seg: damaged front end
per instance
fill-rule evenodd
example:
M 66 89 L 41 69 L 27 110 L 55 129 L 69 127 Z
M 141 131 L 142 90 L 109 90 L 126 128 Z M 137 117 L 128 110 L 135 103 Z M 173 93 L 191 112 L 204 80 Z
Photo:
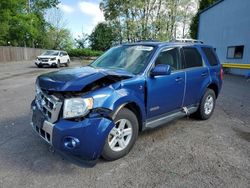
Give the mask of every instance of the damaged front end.
M 94 161 L 98 159 L 101 154 L 105 141 L 110 131 L 114 127 L 114 123 L 111 117 L 112 110 L 100 104 L 104 104 L 104 99 L 109 97 L 116 89 L 120 87 L 120 81 L 133 77 L 131 75 L 119 74 L 111 74 L 107 72 L 96 71 L 91 68 L 87 67 L 86 70 L 82 69 L 81 71 L 70 69 L 61 73 L 61 71 L 47 74 L 38 77 L 36 85 L 36 97 L 32 104 L 33 117 L 32 118 L 32 125 L 34 129 L 41 137 L 58 151 L 74 159 L 75 158 L 85 161 Z M 63 74 L 65 78 L 61 78 Z

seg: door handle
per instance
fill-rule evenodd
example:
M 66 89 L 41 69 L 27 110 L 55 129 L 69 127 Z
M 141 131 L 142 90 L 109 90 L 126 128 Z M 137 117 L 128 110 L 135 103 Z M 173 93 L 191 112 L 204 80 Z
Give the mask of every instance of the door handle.
M 203 77 L 205 77 L 209 74 L 207 72 L 203 72 L 201 75 Z
M 174 80 L 177 82 L 179 82 L 183 80 L 183 78 L 179 77 L 178 77 Z

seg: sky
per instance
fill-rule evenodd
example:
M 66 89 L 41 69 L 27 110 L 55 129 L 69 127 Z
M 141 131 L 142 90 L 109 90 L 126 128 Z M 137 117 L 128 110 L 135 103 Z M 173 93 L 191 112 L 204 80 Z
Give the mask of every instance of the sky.
M 102 11 L 100 10 L 99 5 L 101 1 L 102 0 L 60 0 L 60 4 L 58 6 L 59 10 L 61 11 L 63 15 L 63 19 L 66 23 L 65 27 L 70 30 L 72 35 L 74 38 L 78 38 L 82 36 L 82 33 L 91 34 L 91 33 L 96 25 L 100 22 L 105 21 L 104 16 Z M 196 12 L 197 8 L 197 0 L 192 0 L 195 6 L 194 6 L 192 11 Z M 181 35 L 182 29 L 182 25 L 177 26 L 178 35 Z
M 64 19 L 66 23 L 66 27 L 71 31 L 73 37 L 76 38 L 83 33 L 91 34 L 92 31 L 97 24 L 99 22 L 100 22 L 104 21 L 104 17 L 103 13 L 99 8 L 99 4 L 102 0 L 60 0 L 61 3 L 57 7 L 62 11 L 63 15 L 63 19 Z

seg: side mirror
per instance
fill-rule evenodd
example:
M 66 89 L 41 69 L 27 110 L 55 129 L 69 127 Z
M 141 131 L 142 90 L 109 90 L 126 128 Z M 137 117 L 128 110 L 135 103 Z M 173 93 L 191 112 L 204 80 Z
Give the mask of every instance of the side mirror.
M 171 69 L 170 65 L 163 64 L 159 64 L 157 65 L 151 70 L 150 75 L 154 77 L 157 76 L 166 75 L 170 75 L 171 73 Z

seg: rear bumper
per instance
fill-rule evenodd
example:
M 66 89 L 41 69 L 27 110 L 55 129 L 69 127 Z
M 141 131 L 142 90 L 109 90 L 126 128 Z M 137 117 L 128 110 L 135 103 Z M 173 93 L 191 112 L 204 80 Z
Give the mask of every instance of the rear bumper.
M 98 159 L 102 152 L 105 141 L 110 131 L 114 126 L 113 121 L 107 118 L 99 116 L 89 118 L 85 118 L 84 120 L 78 122 L 66 120 L 60 120 L 53 124 L 45 120 L 41 128 L 40 128 L 31 121 L 31 124 L 35 131 L 48 143 L 57 151 L 73 158 L 78 158 L 82 160 L 91 161 Z M 74 139 L 76 142 L 75 147 L 69 147 L 66 143 L 70 139 Z M 34 110 L 35 106 L 32 106 L 33 111 Z

